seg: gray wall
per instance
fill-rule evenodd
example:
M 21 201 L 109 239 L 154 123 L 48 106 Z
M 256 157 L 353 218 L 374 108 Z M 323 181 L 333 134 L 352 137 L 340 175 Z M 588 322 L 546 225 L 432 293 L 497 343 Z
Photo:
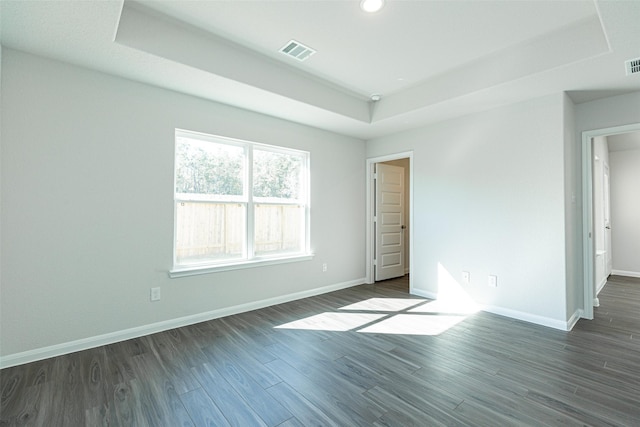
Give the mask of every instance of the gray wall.
M 461 284 L 461 271 L 471 272 L 471 283 L 461 287 L 487 310 L 564 329 L 567 319 L 565 256 L 565 231 L 564 96 L 559 94 L 512 105 L 367 142 L 367 157 L 374 157 L 414 150 L 414 182 L 413 279 L 416 290 L 427 296 L 436 296 L 447 292 L 448 275 Z M 498 276 L 498 286 L 494 288 L 486 286 L 489 274 Z
M 25 353 L 27 358 L 54 354 L 59 345 L 67 350 L 175 326 L 176 319 L 203 320 L 198 315 L 259 302 L 272 303 L 283 297 L 361 283 L 364 279 L 365 145 L 362 141 L 214 103 L 7 49 L 2 54 L 2 249 L 1 352 L 3 356 Z M 173 226 L 173 163 L 175 127 L 311 151 L 311 248 L 316 257 L 310 261 L 173 279 L 166 275 L 172 264 Z M 151 286 L 162 288 L 162 301 L 151 303 L 148 298 Z M 323 262 L 328 263 L 328 272 L 322 273 Z
M 562 329 L 581 304 L 581 184 L 580 179 L 581 131 L 640 122 L 640 92 L 576 105 L 563 94 L 544 97 L 369 141 L 357 140 L 3 48 L 1 60 L 1 246 L 0 355 L 17 361 L 41 357 L 168 328 L 213 316 L 358 283 L 365 277 L 365 158 L 414 150 L 414 288 L 423 295 L 436 296 L 449 284 L 460 286 L 460 271 L 470 271 L 472 283 L 461 287 L 487 310 Z M 173 129 L 181 128 L 311 151 L 311 245 L 316 257 L 311 261 L 174 279 L 166 277 L 172 262 L 173 222 Z M 149 288 L 162 287 L 162 301 L 149 303 Z M 499 276 L 497 288 L 487 287 L 488 274 Z M 328 272 L 322 274 L 322 263 L 328 263 Z

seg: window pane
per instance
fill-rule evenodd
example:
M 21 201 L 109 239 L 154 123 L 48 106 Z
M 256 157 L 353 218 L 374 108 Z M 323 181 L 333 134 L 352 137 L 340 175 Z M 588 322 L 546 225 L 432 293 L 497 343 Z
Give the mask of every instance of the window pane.
M 242 196 L 244 187 L 244 148 L 236 146 L 186 138 L 178 138 L 176 142 L 176 193 L 186 195 Z
M 244 257 L 245 227 L 245 212 L 246 208 L 244 204 L 231 203 L 206 203 L 178 202 L 176 212 L 176 264 L 194 264 L 236 259 Z
M 304 206 L 289 205 L 255 204 L 255 251 L 256 255 L 261 256 L 272 254 L 298 252 L 302 252 L 304 247 L 304 219 L 305 211 Z
M 275 152 L 255 149 L 253 157 L 253 197 L 269 198 L 288 199 L 298 200 L 303 196 L 301 193 L 301 173 L 303 169 L 303 157 L 295 154 L 286 154 Z

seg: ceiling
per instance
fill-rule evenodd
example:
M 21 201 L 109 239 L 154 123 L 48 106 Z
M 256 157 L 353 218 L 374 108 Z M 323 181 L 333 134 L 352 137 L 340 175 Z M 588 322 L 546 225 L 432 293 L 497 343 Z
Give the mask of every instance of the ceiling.
M 632 132 L 626 133 L 607 136 L 608 147 L 608 151 L 612 152 L 617 151 L 640 150 L 640 131 Z
M 1 40 L 2 45 L 238 107 L 364 139 L 369 139 L 510 103 L 565 91 L 578 103 L 612 95 L 640 90 L 640 74 L 626 76 L 624 61 L 640 57 L 640 0 L 511 1 L 473 0 L 448 1 L 388 0 L 382 10 L 371 15 L 360 10 L 358 0 L 232 1 L 22 1 L 0 0 Z M 278 52 L 292 38 L 318 51 L 303 63 Z M 380 101 L 371 101 L 372 94 L 380 94 Z

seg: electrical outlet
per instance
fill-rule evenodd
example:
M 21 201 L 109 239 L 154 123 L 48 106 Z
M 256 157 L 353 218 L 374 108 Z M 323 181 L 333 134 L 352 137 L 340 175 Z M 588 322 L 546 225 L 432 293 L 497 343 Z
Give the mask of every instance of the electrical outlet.
M 150 289 L 150 299 L 152 302 L 159 301 L 161 298 L 161 288 L 159 287 L 155 287 Z
M 322 264 L 322 271 L 325 272 L 327 271 L 328 267 L 327 263 L 326 262 Z
M 462 274 L 462 279 L 463 283 L 468 284 L 470 283 L 470 273 L 467 271 L 463 271 Z
M 493 287 L 497 287 L 497 276 L 493 275 L 489 275 L 488 278 L 488 286 Z

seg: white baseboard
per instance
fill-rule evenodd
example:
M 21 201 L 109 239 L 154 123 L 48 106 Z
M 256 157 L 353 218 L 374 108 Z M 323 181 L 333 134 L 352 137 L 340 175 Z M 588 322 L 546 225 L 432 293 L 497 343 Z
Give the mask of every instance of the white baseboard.
M 501 307 L 486 305 L 481 305 L 480 307 L 482 311 L 500 315 L 507 317 L 561 330 L 568 331 L 573 327 L 582 314 L 582 312 L 578 311 L 567 321 L 562 321 L 546 317 L 535 315 L 528 313 Z M 414 288 L 410 290 L 411 294 L 424 297 L 430 299 L 437 300 L 439 296 L 435 293 L 420 289 Z
M 567 326 L 566 330 L 570 332 L 581 317 L 582 319 L 584 313 L 582 309 L 577 309 L 571 317 L 567 322 Z
M 438 299 L 438 294 L 434 293 L 420 289 L 415 288 L 411 288 L 409 291 L 410 294 L 423 297 L 430 299 L 434 299 L 432 300 Z
M 607 277 L 605 277 L 596 287 L 596 295 L 598 295 L 604 287 L 606 285 L 607 281 Z
M 485 305 L 486 306 L 482 306 L 482 310 L 488 312 L 532 323 L 565 331 L 569 331 L 569 322 L 550 318 L 529 313 L 505 308 L 501 307 Z
M 365 279 L 362 278 L 304 291 L 219 309 L 211 311 L 150 324 L 96 336 L 8 355 L 0 358 L 0 369 L 32 362 L 101 346 L 193 324 L 267 307 L 355 286 L 363 284 Z
M 630 277 L 640 278 L 640 272 L 627 271 L 619 270 L 612 270 L 612 273 L 610 274 L 616 275 Z
M 566 331 L 569 331 L 581 316 L 581 313 L 577 312 L 566 322 L 542 316 L 535 315 L 528 313 L 501 307 L 488 305 L 481 305 L 480 307 L 482 311 L 488 312 L 519 320 L 521 320 L 536 324 Z M 409 291 L 412 294 L 435 300 L 438 299 L 438 295 L 432 292 L 414 288 Z

